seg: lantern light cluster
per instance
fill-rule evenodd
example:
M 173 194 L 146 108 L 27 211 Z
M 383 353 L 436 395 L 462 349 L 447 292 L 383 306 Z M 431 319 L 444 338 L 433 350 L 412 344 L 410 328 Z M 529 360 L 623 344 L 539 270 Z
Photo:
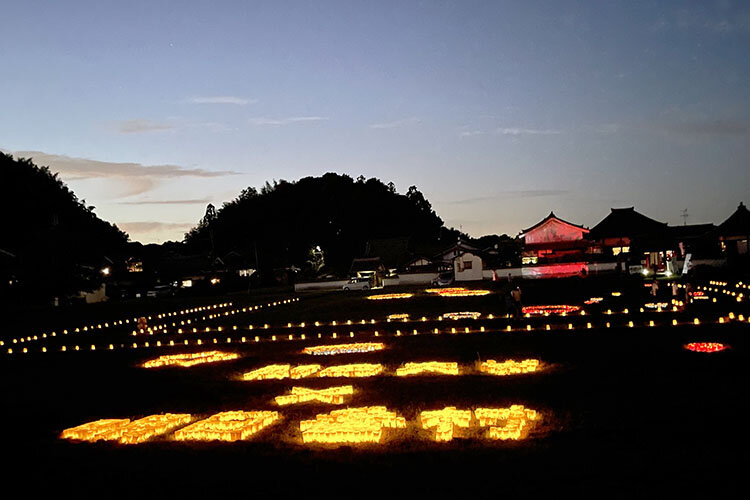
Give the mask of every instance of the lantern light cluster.
M 395 314 L 390 314 L 387 316 L 387 320 L 408 320 L 410 316 L 409 313 L 393 313 Z
M 540 416 L 535 410 L 525 408 L 521 405 L 513 405 L 508 408 L 476 408 L 473 413 L 476 419 L 472 419 L 472 410 L 459 410 L 454 407 L 447 407 L 441 410 L 424 411 L 419 414 L 422 427 L 426 429 L 435 429 L 435 441 L 451 441 L 454 437 L 455 428 L 469 428 L 475 425 L 482 427 L 489 427 L 486 437 L 490 439 L 506 440 L 510 439 L 517 440 L 527 437 L 530 427 L 530 423 L 538 420 Z
M 556 314 L 565 315 L 576 312 L 581 311 L 581 307 L 576 305 L 537 305 L 535 306 L 524 306 L 522 309 L 523 314 L 528 316 L 533 315 L 542 315 L 547 316 L 551 314 Z
M 407 376 L 424 374 L 439 375 L 459 375 L 459 370 L 457 362 L 445 362 L 431 361 L 429 362 L 409 362 L 396 370 L 396 376 Z
M 152 368 L 168 366 L 190 367 L 198 364 L 211 363 L 235 359 L 239 358 L 239 354 L 235 353 L 229 353 L 218 351 L 203 351 L 205 352 L 190 353 L 171 355 L 164 355 L 146 362 L 142 366 L 145 368 Z
M 181 441 L 208 441 L 212 440 L 229 441 L 245 440 L 277 421 L 280 417 L 277 411 L 228 411 L 213 415 L 207 419 L 196 422 L 175 432 L 174 439 Z
M 413 297 L 413 293 L 394 293 L 390 294 L 383 294 L 366 296 L 368 300 L 383 300 L 404 299 Z
M 728 348 L 726 344 L 711 342 L 696 342 L 694 343 L 690 343 L 685 346 L 685 348 L 692 351 L 697 352 L 709 353 L 722 351 Z
M 383 372 L 383 367 L 381 364 L 359 363 L 354 364 L 338 365 L 328 367 L 322 370 L 318 374 L 319 377 L 369 377 L 379 375 Z
M 384 349 L 385 345 L 382 343 L 353 343 L 349 344 L 327 345 L 305 347 L 302 353 L 314 355 L 333 355 L 349 353 L 366 353 Z
M 471 422 L 472 414 L 472 410 L 458 410 L 454 407 L 447 407 L 441 410 L 425 411 L 420 412 L 420 421 L 423 428 L 428 429 L 434 428 L 436 433 L 435 438 L 436 441 L 451 441 L 454 436 L 454 427 L 459 427 L 468 428 Z
M 303 403 L 313 401 L 324 403 L 340 405 L 344 403 L 345 396 L 353 395 L 353 387 L 350 385 L 344 386 L 332 387 L 319 390 L 301 387 L 293 387 L 290 394 L 275 397 L 275 402 L 281 406 Z
M 451 289 L 444 289 L 437 292 L 438 295 L 442 297 L 465 297 L 482 296 L 490 294 L 490 290 L 472 289 L 459 289 L 453 288 Z
M 531 373 L 538 370 L 540 363 L 539 359 L 528 359 L 518 362 L 514 360 L 507 360 L 503 362 L 498 362 L 494 360 L 488 360 L 485 362 L 480 363 L 479 368 L 480 372 L 492 375 L 497 375 L 504 376 L 509 375 Z
M 300 365 L 293 367 L 289 364 L 272 364 L 243 374 L 242 379 L 248 381 L 275 379 L 284 379 L 288 378 L 297 379 L 309 377 L 317 373 L 322 369 L 321 365 L 317 364 Z
M 451 312 L 443 314 L 442 317 L 445 319 L 455 320 L 466 319 L 470 319 L 475 320 L 481 317 L 481 313 L 475 312 L 461 311 L 463 312 Z
M 191 419 L 191 414 L 168 414 L 153 415 L 133 421 L 129 419 L 102 419 L 64 430 L 60 437 L 64 439 L 79 440 L 93 442 L 101 440 L 112 441 L 118 441 L 123 444 L 139 444 L 155 436 L 167 433 L 174 428 L 189 423 Z
M 507 439 L 519 440 L 526 436 L 530 427 L 530 423 L 539 419 L 539 415 L 535 410 L 526 408 L 521 405 L 513 405 L 509 408 L 477 408 L 474 412 L 480 426 L 484 427 L 489 426 L 487 437 L 490 439 L 509 440 Z M 498 425 L 504 421 L 505 425 Z
M 381 439 L 384 428 L 406 428 L 405 418 L 397 416 L 395 412 L 389 412 L 385 406 L 372 406 L 368 407 L 350 408 L 342 410 L 335 410 L 327 414 L 318 414 L 315 420 L 304 420 L 299 423 L 304 443 L 378 443 Z

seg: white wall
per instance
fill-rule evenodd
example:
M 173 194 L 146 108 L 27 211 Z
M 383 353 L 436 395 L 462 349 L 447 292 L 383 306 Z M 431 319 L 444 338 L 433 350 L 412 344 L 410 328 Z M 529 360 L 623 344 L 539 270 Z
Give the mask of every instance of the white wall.
M 454 259 L 454 273 L 456 281 L 477 281 L 483 279 L 482 258 L 469 252 L 466 252 Z M 471 262 L 471 269 L 466 269 L 462 264 L 466 262 Z

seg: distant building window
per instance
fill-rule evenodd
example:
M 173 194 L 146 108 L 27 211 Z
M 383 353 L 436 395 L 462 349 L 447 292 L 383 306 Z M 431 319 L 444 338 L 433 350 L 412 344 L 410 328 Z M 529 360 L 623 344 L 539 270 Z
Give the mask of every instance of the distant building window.
M 464 269 L 472 269 L 472 261 L 464 261 L 463 263 L 464 265 Z
M 630 251 L 630 247 L 628 246 L 624 246 L 620 247 L 613 247 L 612 250 L 613 255 L 618 255 L 621 253 L 629 253 Z
M 741 240 L 737 242 L 737 250 L 738 254 L 743 255 L 747 254 L 748 252 L 748 240 Z
M 538 257 L 534 256 L 525 256 L 527 257 L 522 257 L 522 264 L 524 265 L 537 264 L 538 260 Z

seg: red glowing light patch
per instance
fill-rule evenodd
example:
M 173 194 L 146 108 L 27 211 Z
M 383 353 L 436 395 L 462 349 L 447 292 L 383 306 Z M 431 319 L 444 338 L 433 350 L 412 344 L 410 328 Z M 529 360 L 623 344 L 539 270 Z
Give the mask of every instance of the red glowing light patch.
M 698 352 L 702 352 L 706 353 L 717 352 L 727 349 L 729 346 L 720 343 L 706 342 L 697 342 L 695 343 L 690 343 L 685 346 L 685 348 L 691 351 Z
M 570 305 L 541 305 L 537 306 L 527 306 L 522 308 L 523 314 L 536 315 L 559 314 L 567 314 L 581 310 L 580 306 Z

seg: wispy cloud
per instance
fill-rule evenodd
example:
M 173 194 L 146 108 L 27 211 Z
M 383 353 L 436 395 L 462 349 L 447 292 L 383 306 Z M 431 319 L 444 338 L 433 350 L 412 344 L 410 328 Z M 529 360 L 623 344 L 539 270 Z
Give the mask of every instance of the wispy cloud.
M 119 133 L 124 134 L 147 133 L 145 132 L 164 131 L 174 129 L 174 126 L 170 124 L 162 122 L 158 122 L 146 119 L 134 119 L 132 120 L 128 120 L 117 122 L 116 126 Z
M 258 99 L 250 99 L 234 96 L 201 96 L 197 97 L 193 97 L 188 100 L 189 102 L 197 104 L 228 104 L 244 106 L 244 105 L 257 103 Z
M 329 119 L 327 117 L 317 116 L 293 116 L 295 117 L 279 118 L 264 118 L 266 117 L 251 118 L 250 123 L 254 125 L 263 126 L 280 126 L 298 123 L 325 121 Z
M 504 127 L 496 129 L 496 133 L 503 135 L 519 136 L 520 135 L 556 135 L 562 133 L 559 130 L 543 129 L 517 128 L 519 127 Z
M 471 137 L 485 134 L 486 133 L 480 130 L 466 130 L 468 131 L 464 131 L 460 132 L 459 136 L 462 137 Z
M 443 204 L 454 205 L 463 205 L 480 203 L 490 201 L 506 199 L 529 198 L 555 196 L 563 195 L 569 192 L 566 190 L 510 190 L 506 191 L 502 191 L 494 195 L 490 195 L 486 196 L 447 201 L 442 202 Z
M 187 168 L 175 165 L 160 165 L 146 166 L 139 163 L 128 163 L 110 162 L 52 154 L 34 151 L 17 151 L 10 153 L 17 157 L 31 158 L 37 165 L 50 167 L 53 172 L 59 172 L 62 178 L 67 180 L 107 179 L 118 182 L 118 186 L 125 188 L 121 196 L 129 196 L 143 193 L 153 189 L 160 181 L 184 177 L 194 177 L 211 178 L 237 174 L 240 172 L 228 171 L 217 171 L 198 168 Z
M 718 119 L 714 120 L 684 121 L 677 123 L 666 124 L 663 128 L 668 132 L 677 134 L 698 136 L 703 135 L 711 135 L 740 136 L 750 134 L 750 122 L 745 120 L 728 120 Z
M 390 122 L 380 123 L 375 123 L 370 125 L 370 128 L 375 129 L 389 129 L 398 128 L 415 124 L 422 122 L 419 118 L 411 117 Z
M 211 202 L 212 200 L 206 198 L 202 199 L 188 199 L 166 200 L 140 200 L 124 201 L 117 203 L 124 205 L 178 205 L 201 204 L 206 204 Z

